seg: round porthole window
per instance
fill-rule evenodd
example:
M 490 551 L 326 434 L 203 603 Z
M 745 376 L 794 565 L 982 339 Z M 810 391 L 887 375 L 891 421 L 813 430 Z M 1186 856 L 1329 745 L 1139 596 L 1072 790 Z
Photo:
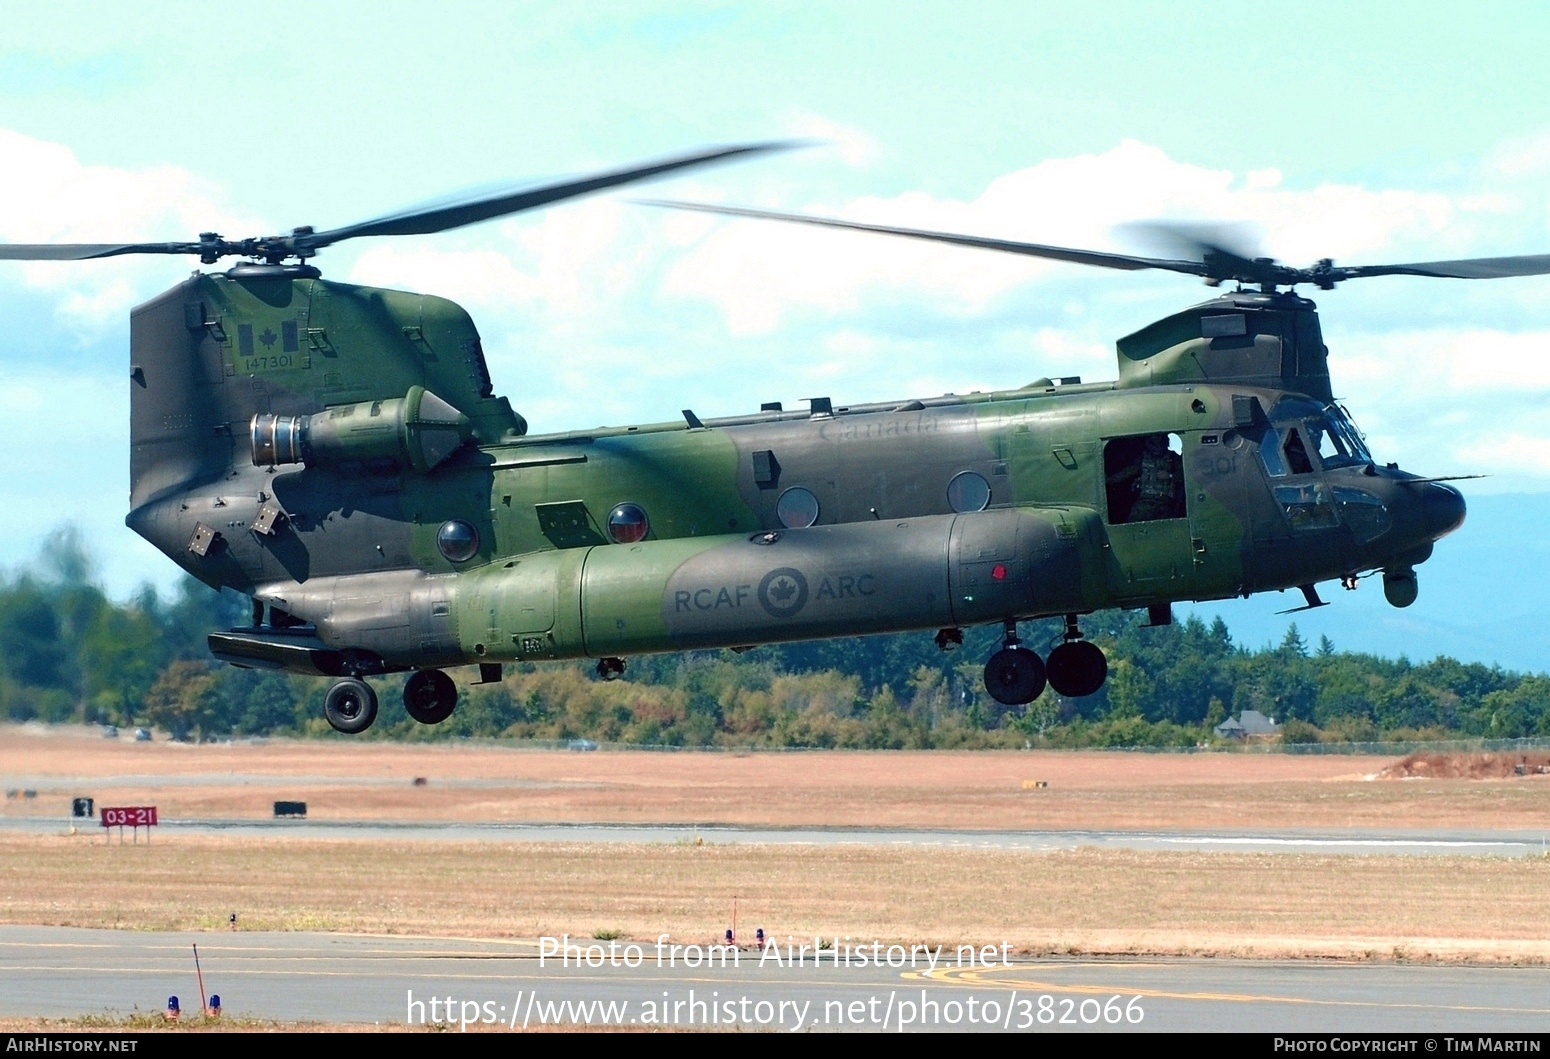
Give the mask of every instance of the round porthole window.
M 817 498 L 811 491 L 801 487 L 793 487 L 785 491 L 777 502 L 776 514 L 782 525 L 787 528 L 797 529 L 810 527 L 817 521 L 819 514 L 819 503 Z
M 954 477 L 948 485 L 947 496 L 952 510 L 960 513 L 981 511 L 988 505 L 991 495 L 990 487 L 985 478 L 976 472 L 966 471 Z
M 457 519 L 444 522 L 437 532 L 437 546 L 443 556 L 451 562 L 458 563 L 467 561 L 477 553 L 479 548 L 479 536 L 474 526 L 466 521 Z
M 609 536 L 615 543 L 630 544 L 638 542 L 646 537 L 649 531 L 649 521 L 646 513 L 640 505 L 633 503 L 621 503 L 613 508 L 607 519 L 607 528 Z

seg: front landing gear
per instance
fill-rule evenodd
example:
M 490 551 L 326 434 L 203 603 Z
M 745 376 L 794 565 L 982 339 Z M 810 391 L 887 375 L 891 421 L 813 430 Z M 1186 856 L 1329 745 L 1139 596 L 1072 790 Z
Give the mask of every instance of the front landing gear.
M 324 711 L 327 721 L 335 730 L 345 734 L 359 734 L 369 728 L 377 716 L 378 702 L 375 691 L 362 680 L 352 677 L 339 680 L 329 688 L 324 701 Z
M 1003 647 L 992 655 L 984 669 L 984 685 L 994 700 L 1006 706 L 1024 706 L 1042 694 L 1046 683 L 1045 665 L 1036 652 L 1023 647 L 1017 635 L 1016 621 L 1007 621 Z
M 458 692 L 453 680 L 440 670 L 429 669 L 416 671 L 406 681 L 404 689 L 404 703 L 406 711 L 413 720 L 423 724 L 437 724 L 449 718 L 457 703 Z
M 613 681 L 618 679 L 624 674 L 626 666 L 623 659 L 615 657 L 605 657 L 599 659 L 596 666 L 597 677 L 604 681 Z

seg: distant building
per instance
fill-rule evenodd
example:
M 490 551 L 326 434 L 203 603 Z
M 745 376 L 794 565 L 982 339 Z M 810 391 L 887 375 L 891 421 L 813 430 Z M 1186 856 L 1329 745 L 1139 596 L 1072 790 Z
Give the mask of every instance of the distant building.
M 1252 737 L 1274 735 L 1280 727 L 1274 720 L 1255 710 L 1243 710 L 1237 720 L 1230 717 L 1212 729 L 1218 737 L 1241 739 Z

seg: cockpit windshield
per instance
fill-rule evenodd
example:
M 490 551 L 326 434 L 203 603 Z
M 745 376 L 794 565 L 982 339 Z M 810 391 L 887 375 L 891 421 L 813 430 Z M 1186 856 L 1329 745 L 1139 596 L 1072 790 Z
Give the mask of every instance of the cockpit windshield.
M 1332 403 L 1321 406 L 1313 401 L 1297 398 L 1284 398 L 1276 404 L 1271 417 L 1277 423 L 1295 419 L 1299 420 L 1311 448 L 1317 453 L 1319 461 L 1324 469 L 1366 464 L 1373 461 L 1361 435 L 1343 407 Z
M 1304 422 L 1311 442 L 1318 451 L 1321 463 L 1327 469 L 1337 467 L 1370 463 L 1371 457 L 1360 434 L 1343 409 L 1332 404 L 1325 407 L 1321 416 L 1307 418 Z

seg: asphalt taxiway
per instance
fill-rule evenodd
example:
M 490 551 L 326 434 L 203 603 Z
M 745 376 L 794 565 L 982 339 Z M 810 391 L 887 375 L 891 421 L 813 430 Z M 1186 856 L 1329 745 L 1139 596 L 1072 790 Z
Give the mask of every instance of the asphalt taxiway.
M 1175 850 L 1373 855 L 1542 856 L 1550 849 L 1550 832 L 1427 830 L 1308 830 L 1286 829 L 1184 831 L 1144 830 L 992 830 L 830 827 L 747 827 L 725 826 L 402 821 L 366 821 L 236 818 L 161 820 L 159 835 L 194 834 L 287 835 L 319 839 L 345 839 L 587 843 L 841 845 L 902 846 L 1048 851 L 1093 848 L 1151 851 Z M 61 817 L 0 817 L 0 831 L 49 834 L 74 826 L 87 830 L 99 827 L 95 820 L 72 821 Z
M 160 1011 L 177 994 L 186 1013 L 199 1011 L 193 948 L 197 944 L 205 988 L 221 995 L 226 1015 L 301 1022 L 402 1024 L 435 1021 L 515 1028 L 548 1022 L 819 1030 L 882 1029 L 1081 1031 L 1411 1032 L 1421 1034 L 1540 1032 L 1550 1029 L 1550 968 L 1226 960 L 1022 960 L 963 968 L 952 951 L 942 951 L 932 969 L 925 954 L 881 951 L 882 965 L 834 965 L 835 949 L 821 951 L 814 967 L 811 938 L 801 965 L 774 962 L 755 949 L 741 950 L 734 966 L 707 966 L 687 949 L 664 960 L 649 940 L 632 954 L 620 940 L 610 960 L 601 941 L 573 939 L 599 966 L 564 966 L 552 956 L 540 962 L 537 940 L 505 941 L 293 933 L 152 933 L 4 925 L 0 930 L 0 1014 L 12 1017 L 64 1017 Z

